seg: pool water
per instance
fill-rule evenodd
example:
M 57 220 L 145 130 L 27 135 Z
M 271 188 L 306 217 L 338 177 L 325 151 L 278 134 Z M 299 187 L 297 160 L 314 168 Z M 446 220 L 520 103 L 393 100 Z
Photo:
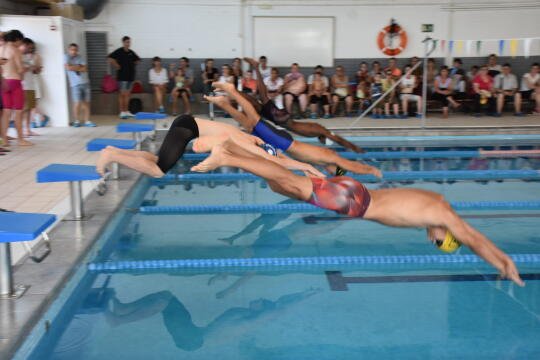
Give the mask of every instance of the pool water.
M 496 280 L 494 269 L 483 263 L 459 264 L 432 264 L 413 263 L 397 265 L 299 266 L 283 268 L 160 269 L 85 273 L 75 293 L 65 295 L 70 299 L 32 352 L 30 359 L 286 359 L 449 359 L 540 358 L 540 271 L 538 263 L 519 263 L 520 272 L 526 275 L 526 287 L 520 288 L 507 281 Z M 133 210 L 139 205 L 291 203 L 296 202 L 271 192 L 262 181 L 197 182 L 175 181 L 165 184 L 154 184 L 146 179 L 137 184 L 143 195 L 122 210 L 126 219 L 109 238 L 100 240 L 94 262 L 175 259 L 201 259 L 375 255 L 437 255 L 442 253 L 426 240 L 425 230 L 391 228 L 358 219 L 349 219 L 330 213 L 302 214 L 246 214 L 144 215 Z M 513 254 L 540 254 L 540 211 L 468 211 L 460 213 L 474 226 L 490 238 L 505 252 Z M 367 187 L 394 186 L 418 187 L 442 193 L 451 201 L 512 200 L 539 200 L 540 182 L 512 181 L 494 182 L 458 181 L 374 184 Z M 520 170 L 524 166 L 513 158 L 511 166 Z M 460 248 L 458 254 L 471 254 L 468 249 Z M 180 170 L 191 165 L 187 162 L 179 164 Z

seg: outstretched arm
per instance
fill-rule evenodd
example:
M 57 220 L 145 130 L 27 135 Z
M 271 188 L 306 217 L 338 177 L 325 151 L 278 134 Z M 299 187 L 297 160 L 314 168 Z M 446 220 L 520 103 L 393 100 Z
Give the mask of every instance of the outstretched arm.
M 472 251 L 499 270 L 502 276 L 511 280 L 520 286 L 524 286 L 524 282 L 520 277 L 517 269 L 511 258 L 501 250 L 490 240 L 485 236 L 471 226 L 452 211 L 453 216 L 447 216 L 446 226 L 451 233 L 464 245 L 468 246 Z

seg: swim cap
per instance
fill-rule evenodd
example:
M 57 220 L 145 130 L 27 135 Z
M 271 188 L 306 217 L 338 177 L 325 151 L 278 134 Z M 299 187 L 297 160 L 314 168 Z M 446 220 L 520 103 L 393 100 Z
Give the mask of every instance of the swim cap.
M 438 239 L 434 242 L 437 247 L 442 251 L 447 253 L 451 253 L 457 250 L 461 245 L 457 239 L 447 230 L 444 240 L 440 240 Z
M 261 148 L 267 152 L 269 154 L 273 156 L 277 156 L 278 154 L 278 153 L 277 149 L 273 146 L 269 144 L 266 143 L 261 145 Z

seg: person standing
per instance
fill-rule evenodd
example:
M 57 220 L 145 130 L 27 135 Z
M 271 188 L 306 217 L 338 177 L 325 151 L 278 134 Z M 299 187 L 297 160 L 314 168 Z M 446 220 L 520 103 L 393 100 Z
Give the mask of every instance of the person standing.
M 41 62 L 41 57 L 35 51 L 35 46 L 34 41 L 28 38 L 24 38 L 22 44 L 19 48 L 22 54 L 24 72 L 22 84 L 25 97 L 25 102 L 23 110 L 23 132 L 26 125 L 26 131 L 25 136 L 36 136 L 38 134 L 31 131 L 31 118 L 36 109 L 38 96 L 38 87 L 37 78 L 36 78 L 42 69 Z
M 73 104 L 73 115 L 75 119 L 71 126 L 78 127 L 82 125 L 88 127 L 93 127 L 97 126 L 93 122 L 89 120 L 90 114 L 90 108 L 91 90 L 88 76 L 88 72 L 86 62 L 79 54 L 79 46 L 75 43 L 71 43 L 68 48 L 68 52 L 65 56 L 65 67 L 70 87 L 71 97 Z
M 4 109 L 2 114 L 1 133 L 4 146 L 9 146 L 9 142 L 7 134 L 10 120 L 12 115 L 14 115 L 18 138 L 18 146 L 30 146 L 34 144 L 28 141 L 23 138 L 22 123 L 22 112 L 24 105 L 24 92 L 22 86 L 22 78 L 24 73 L 24 69 L 22 61 L 22 55 L 19 48 L 24 38 L 23 34 L 18 30 L 12 30 L 4 34 L 4 43 L 0 48 L 0 60 L 3 79 L 2 84 L 2 101 Z
M 135 116 L 127 110 L 130 98 L 132 85 L 135 78 L 135 69 L 140 60 L 139 56 L 131 49 L 131 38 L 125 35 L 122 39 L 123 46 L 117 49 L 108 56 L 108 61 L 117 71 L 117 80 L 119 84 L 120 91 L 119 96 L 119 103 L 120 113 L 119 117 L 123 119 L 133 117 Z

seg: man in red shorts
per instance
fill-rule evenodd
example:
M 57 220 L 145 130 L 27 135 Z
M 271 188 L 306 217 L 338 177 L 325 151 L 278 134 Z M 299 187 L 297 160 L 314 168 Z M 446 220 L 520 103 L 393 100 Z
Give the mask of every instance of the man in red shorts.
M 7 134 L 10 118 L 14 113 L 15 119 L 15 124 L 18 136 L 18 145 L 23 146 L 34 145 L 30 142 L 24 140 L 22 128 L 22 112 L 24 105 L 24 92 L 22 86 L 22 77 L 24 73 L 24 69 L 22 59 L 22 55 L 19 48 L 24 38 L 23 34 L 17 30 L 12 30 L 4 34 L 4 44 L 0 46 L 0 57 L 2 60 L 1 64 L 3 80 L 2 93 L 2 101 L 4 109 L 2 116 L 1 127 L 1 136 L 5 147 L 10 145 Z

